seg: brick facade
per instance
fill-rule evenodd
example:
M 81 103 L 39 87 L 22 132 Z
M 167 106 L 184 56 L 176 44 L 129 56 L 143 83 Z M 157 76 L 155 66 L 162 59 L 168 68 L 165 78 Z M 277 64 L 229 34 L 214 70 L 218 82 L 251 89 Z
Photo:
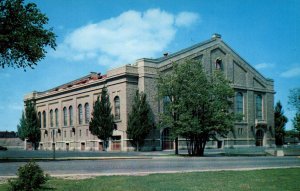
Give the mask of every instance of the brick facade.
M 215 35 L 209 40 L 204 42 L 182 50 L 176 53 L 164 56 L 157 59 L 139 59 L 135 63 L 107 71 L 107 75 L 102 75 L 94 73 L 44 92 L 32 92 L 25 96 L 24 100 L 35 99 L 37 110 L 41 118 L 41 136 L 40 149 L 51 149 L 53 142 L 57 150 L 102 150 L 102 141 L 88 131 L 88 121 L 92 114 L 93 105 L 99 95 L 104 85 L 108 88 L 113 114 L 115 111 L 114 99 L 118 97 L 120 101 L 120 119 L 115 121 L 117 129 L 113 133 L 113 137 L 110 142 L 108 150 L 118 150 L 127 151 L 132 149 L 126 133 L 127 125 L 127 118 L 136 90 L 142 91 L 147 94 L 149 103 L 157 121 L 162 110 L 162 104 L 157 98 L 157 92 L 156 81 L 159 72 L 166 72 L 170 70 L 173 62 L 182 62 L 186 59 L 196 59 L 201 60 L 207 72 L 212 72 L 215 67 L 221 67 L 225 75 L 232 83 L 235 93 L 242 96 L 240 101 L 244 117 L 242 121 L 235 123 L 234 132 L 229 134 L 227 138 L 219 138 L 219 141 L 210 141 L 207 147 L 218 147 L 256 145 L 269 146 L 274 144 L 274 119 L 273 115 L 274 95 L 274 84 L 273 80 L 265 78 L 235 52 L 225 43 L 224 43 L 219 35 Z M 161 137 L 168 132 L 160 129 L 155 129 L 148 137 L 145 142 L 144 150 L 157 150 L 172 148 L 172 142 L 166 147 L 166 137 Z M 67 111 L 67 125 L 64 124 L 64 107 Z M 72 105 L 72 124 L 70 124 L 69 109 Z M 185 143 L 181 139 L 179 148 L 185 148 Z M 79 122 L 79 112 L 82 113 L 82 123 Z M 58 125 L 56 125 L 56 109 L 58 112 Z M 87 103 L 89 108 L 86 113 L 85 106 Z M 79 105 L 82 105 L 82 112 L 80 112 Z M 42 116 L 45 112 L 45 118 Z M 236 98 L 234 103 L 237 103 Z

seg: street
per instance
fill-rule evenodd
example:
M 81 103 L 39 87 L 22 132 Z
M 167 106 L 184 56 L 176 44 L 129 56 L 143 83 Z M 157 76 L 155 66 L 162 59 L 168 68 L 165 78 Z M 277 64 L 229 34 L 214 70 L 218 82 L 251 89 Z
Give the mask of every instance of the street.
M 272 157 L 268 156 L 258 157 L 169 157 L 154 157 L 147 159 L 125 159 L 103 160 L 69 160 L 53 161 L 37 162 L 45 171 L 51 175 L 72 175 L 77 174 L 106 175 L 131 174 L 174 172 L 208 171 L 213 170 L 233 170 L 263 168 L 297 167 L 300 167 L 300 158 L 295 156 L 289 157 Z M 0 176 L 12 176 L 16 174 L 18 167 L 25 164 L 25 162 L 0 162 Z

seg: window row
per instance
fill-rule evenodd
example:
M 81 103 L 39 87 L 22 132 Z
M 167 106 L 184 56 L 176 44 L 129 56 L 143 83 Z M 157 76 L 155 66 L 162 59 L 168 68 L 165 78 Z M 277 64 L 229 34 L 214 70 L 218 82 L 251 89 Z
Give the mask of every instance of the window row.
M 57 138 L 62 136 L 62 134 L 60 133 L 62 133 L 59 129 L 59 131 L 52 131 L 51 129 L 50 134 L 50 138 L 56 137 Z M 69 137 L 75 136 L 75 131 L 71 130 L 70 129 L 69 134 L 70 132 Z M 48 131 L 46 130 L 43 135 L 44 135 L 44 138 L 48 137 Z M 67 132 L 65 129 L 63 132 L 63 137 L 66 138 L 67 134 Z M 80 138 L 82 136 L 84 136 L 84 133 L 83 135 L 82 130 L 79 130 L 79 134 Z M 85 134 L 85 136 L 88 136 L 89 135 L 89 131 L 90 130 L 86 129 Z
M 68 109 L 65 106 L 63 109 L 63 126 L 72 126 L 74 123 L 73 116 L 74 118 L 73 107 L 74 106 L 69 106 Z M 55 110 L 51 109 L 49 113 L 50 121 L 50 127 L 58 127 L 59 125 L 59 110 L 56 108 Z M 38 115 L 40 122 L 41 127 L 42 127 L 46 128 L 47 120 L 47 118 L 46 111 L 41 112 L 43 113 L 39 112 Z M 85 124 L 88 124 L 90 119 L 90 107 L 88 103 L 87 102 L 84 106 L 84 110 Z M 82 104 L 79 104 L 78 107 L 78 124 L 83 124 L 83 109 Z
M 263 99 L 262 95 L 257 94 L 256 96 L 255 94 L 255 119 L 262 120 L 263 120 Z M 235 102 L 235 112 L 239 114 L 244 114 L 244 98 L 243 93 L 239 92 L 236 93 Z
M 79 104 L 77 108 L 77 114 L 78 124 L 82 126 L 83 123 L 88 124 L 90 120 L 90 108 L 89 103 L 85 103 L 84 108 L 83 108 L 82 104 Z M 73 106 L 69 106 L 68 108 L 66 107 L 63 108 L 63 126 L 73 126 L 74 122 L 73 117 L 74 117 Z M 59 110 L 56 108 L 55 110 L 51 109 L 49 113 L 50 115 L 50 127 L 58 127 L 59 125 Z M 120 99 L 117 95 L 114 99 L 114 106 L 115 120 L 120 120 Z M 41 112 L 43 113 L 39 112 L 38 115 L 40 122 L 40 126 L 46 128 L 47 124 L 47 118 L 46 111 Z

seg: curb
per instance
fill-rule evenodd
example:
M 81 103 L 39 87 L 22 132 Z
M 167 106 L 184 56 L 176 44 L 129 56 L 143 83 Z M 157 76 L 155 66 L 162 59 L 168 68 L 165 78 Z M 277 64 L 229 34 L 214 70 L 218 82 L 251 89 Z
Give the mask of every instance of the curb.
M 0 163 L 3 162 L 24 162 L 32 160 L 37 161 L 58 161 L 75 160 L 132 160 L 139 159 L 143 160 L 147 159 L 151 159 L 154 157 L 65 157 L 63 158 L 54 158 L 56 159 L 48 158 L 2 158 L 0 159 Z

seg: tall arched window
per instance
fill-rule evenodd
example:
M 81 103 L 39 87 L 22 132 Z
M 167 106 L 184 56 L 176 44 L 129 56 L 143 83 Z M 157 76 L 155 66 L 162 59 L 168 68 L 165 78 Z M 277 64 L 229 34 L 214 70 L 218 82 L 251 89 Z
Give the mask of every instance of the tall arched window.
M 90 119 L 90 110 L 89 105 L 87 102 L 85 105 L 85 123 L 88 124 Z
M 46 128 L 46 113 L 47 112 L 43 111 L 43 127 Z
M 63 109 L 63 120 L 64 126 L 67 126 L 67 109 L 65 106 Z
M 78 106 L 78 123 L 81 124 L 82 124 L 83 120 L 83 117 L 82 106 L 80 103 Z
M 55 124 L 57 128 L 59 126 L 58 113 L 58 109 L 55 109 Z
M 262 110 L 262 96 L 260 95 L 256 95 L 256 119 L 261 120 L 263 119 Z
M 38 112 L 38 114 L 39 126 L 41 129 L 42 125 L 42 119 L 41 112 Z
M 69 123 L 71 127 L 73 124 L 73 108 L 71 105 L 69 108 Z
M 120 119 L 120 99 L 117 95 L 114 99 L 115 114 L 115 119 L 118 120 Z
M 50 113 L 50 125 L 52 128 L 54 123 L 53 122 L 53 110 L 51 108 Z
M 244 106 L 243 99 L 243 94 L 240 92 L 239 91 L 236 95 L 236 113 L 243 114 L 244 112 L 244 111 L 243 104 Z

